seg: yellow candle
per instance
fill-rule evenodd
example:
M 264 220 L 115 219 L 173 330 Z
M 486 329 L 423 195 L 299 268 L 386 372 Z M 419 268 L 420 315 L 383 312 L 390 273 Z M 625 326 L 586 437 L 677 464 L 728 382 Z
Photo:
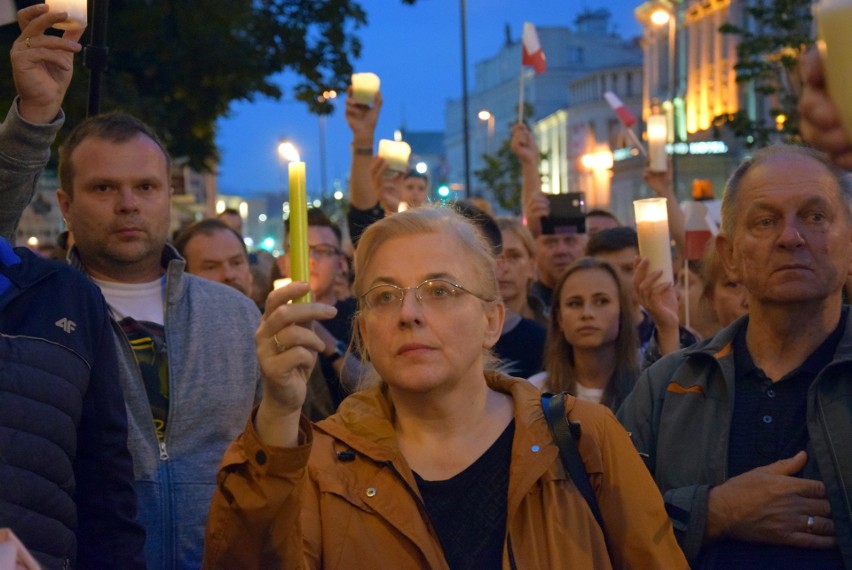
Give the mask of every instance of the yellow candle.
M 289 178 L 289 185 L 290 221 L 289 225 L 291 276 L 294 281 L 309 282 L 309 257 L 307 229 L 307 200 L 305 176 L 305 163 L 300 161 L 290 163 L 288 168 Z M 294 301 L 305 303 L 311 300 L 310 293 Z
M 87 24 L 87 0 L 44 0 L 49 7 L 50 12 L 68 12 L 68 19 L 53 26 L 55 28 L 66 30 L 73 30 L 85 28 Z
M 649 271 L 663 270 L 661 280 L 665 282 L 673 282 L 671 247 L 665 198 L 653 198 L 633 201 L 634 206 L 637 228 L 640 255 L 649 259 Z

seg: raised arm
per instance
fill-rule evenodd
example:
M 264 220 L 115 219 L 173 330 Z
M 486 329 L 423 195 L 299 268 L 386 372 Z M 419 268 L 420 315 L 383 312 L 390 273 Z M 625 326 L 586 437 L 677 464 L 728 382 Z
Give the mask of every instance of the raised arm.
M 345 116 L 353 135 L 352 144 L 352 160 L 350 174 L 350 201 L 352 206 L 360 210 L 367 210 L 374 207 L 379 200 L 373 188 L 370 169 L 374 150 L 374 134 L 382 102 L 381 92 L 377 93 L 375 101 L 372 107 L 356 103 L 352 97 L 352 89 L 350 85 L 347 95 Z
M 334 307 L 320 303 L 292 304 L 287 303 L 310 291 L 307 283 L 297 282 L 273 291 L 268 298 L 265 315 L 255 335 L 258 359 L 264 378 L 263 398 L 258 408 L 249 420 L 245 431 L 229 447 L 222 460 L 207 523 L 204 559 L 204 568 L 305 568 L 301 513 L 307 486 L 306 464 L 311 451 L 312 433 L 310 423 L 300 413 L 306 394 L 307 379 L 324 344 L 308 324 L 313 320 L 330 318 L 337 312 Z
M 0 204 L 0 234 L 11 240 L 21 215 L 33 195 L 37 181 L 50 156 L 50 146 L 64 120 L 61 105 L 73 75 L 73 57 L 81 48 L 79 41 L 83 30 L 67 31 L 60 37 L 45 35 L 45 31 L 54 24 L 65 19 L 66 13 L 48 13 L 46 4 L 37 4 L 17 12 L 22 33 L 13 44 L 10 53 L 14 83 L 18 95 L 0 128 Z
M 535 237 L 541 234 L 541 218 L 549 215 L 549 203 L 541 189 L 541 177 L 539 169 L 540 155 L 538 146 L 534 136 L 524 124 L 520 123 L 515 125 L 512 130 L 511 143 L 511 150 L 521 163 L 522 179 L 522 190 L 521 194 L 524 218 L 528 227 Z

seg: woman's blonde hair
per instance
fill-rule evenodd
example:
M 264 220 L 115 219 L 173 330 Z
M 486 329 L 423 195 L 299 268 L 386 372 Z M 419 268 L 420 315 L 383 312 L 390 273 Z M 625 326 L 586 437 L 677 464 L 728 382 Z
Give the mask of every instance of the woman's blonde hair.
M 633 306 L 629 289 L 622 281 L 612 265 L 600 258 L 586 257 L 573 262 L 561 276 L 553 291 L 551 316 L 545 348 L 544 362 L 548 377 L 544 388 L 551 392 L 565 391 L 576 396 L 577 377 L 573 347 L 565 338 L 562 328 L 560 307 L 563 287 L 570 276 L 581 271 L 600 269 L 609 274 L 617 288 L 620 313 L 619 318 L 619 329 L 615 344 L 616 359 L 614 371 L 604 391 L 601 403 L 615 410 L 633 388 L 639 373 L 638 364 L 639 343 L 637 326 L 632 308 Z
M 476 293 L 484 299 L 492 299 L 500 303 L 500 296 L 496 278 L 495 263 L 492 247 L 475 224 L 449 208 L 427 205 L 389 216 L 374 223 L 361 236 L 354 258 L 355 278 L 352 290 L 358 301 L 358 309 L 353 326 L 353 346 L 365 359 L 369 359 L 358 325 L 363 305 L 362 295 L 366 292 L 370 284 L 365 282 L 365 276 L 370 263 L 379 247 L 391 239 L 428 234 L 440 234 L 449 235 L 467 253 L 467 257 L 478 278 L 477 284 L 462 284 Z M 490 351 L 486 351 L 486 368 L 495 368 L 500 364 Z M 400 258 L 399 263 L 403 264 L 407 261 Z

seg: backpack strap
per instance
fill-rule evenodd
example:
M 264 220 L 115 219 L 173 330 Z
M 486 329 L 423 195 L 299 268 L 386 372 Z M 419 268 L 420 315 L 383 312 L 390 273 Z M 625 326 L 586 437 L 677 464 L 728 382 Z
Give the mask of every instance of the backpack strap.
M 547 393 L 543 393 L 541 398 L 544 415 L 559 451 L 562 462 L 571 479 L 587 503 L 606 538 L 606 531 L 602 515 L 584 463 L 575 440 L 580 437 L 579 423 L 569 423 L 565 410 L 565 392 L 554 395 Z

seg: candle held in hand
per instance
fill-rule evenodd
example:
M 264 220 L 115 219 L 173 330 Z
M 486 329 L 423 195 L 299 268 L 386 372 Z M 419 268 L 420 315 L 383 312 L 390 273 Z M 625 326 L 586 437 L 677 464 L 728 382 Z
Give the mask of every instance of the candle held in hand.
M 352 97 L 355 102 L 363 105 L 372 106 L 380 87 L 380 79 L 376 74 L 367 72 L 368 73 L 357 73 L 353 74 L 351 79 L 352 91 Z
M 404 173 L 408 172 L 408 162 L 411 152 L 411 147 L 406 143 L 400 140 L 399 142 L 387 139 L 380 139 L 378 149 L 378 155 L 387 162 L 389 170 Z
M 87 24 L 87 0 L 46 0 L 45 2 L 49 7 L 50 12 L 68 12 L 68 19 L 62 22 L 53 25 L 54 28 L 66 30 L 75 30 L 85 28 Z
M 640 256 L 648 258 L 649 262 L 649 272 L 662 270 L 661 280 L 665 282 L 673 282 L 671 247 L 665 198 L 653 198 L 633 201 L 636 220 Z
M 649 152 L 650 170 L 654 172 L 665 172 L 668 166 L 667 163 L 666 144 L 668 135 L 667 130 L 667 120 L 665 115 L 660 114 L 648 116 L 647 124 L 647 133 Z
M 288 167 L 289 179 L 289 201 L 290 205 L 289 224 L 291 275 L 294 281 L 309 282 L 309 258 L 307 222 L 307 201 L 305 171 L 305 163 L 300 161 L 290 163 Z M 310 302 L 311 297 L 309 293 L 295 300 L 295 302 L 305 303 Z

